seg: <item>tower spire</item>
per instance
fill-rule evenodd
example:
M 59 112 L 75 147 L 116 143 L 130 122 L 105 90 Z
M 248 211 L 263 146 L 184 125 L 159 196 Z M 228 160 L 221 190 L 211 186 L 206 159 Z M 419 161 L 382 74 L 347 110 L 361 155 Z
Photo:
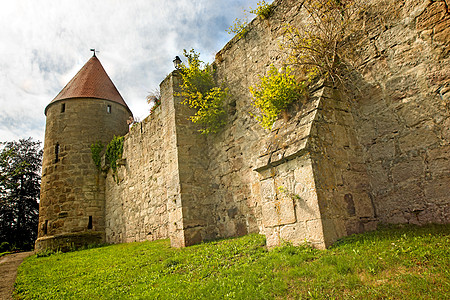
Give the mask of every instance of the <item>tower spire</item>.
M 124 106 L 129 110 L 127 105 L 112 81 L 104 69 L 96 55 L 96 50 L 93 55 L 88 61 L 51 102 L 50 104 L 59 101 L 68 99 L 83 98 L 102 99 L 112 101 L 120 104 Z

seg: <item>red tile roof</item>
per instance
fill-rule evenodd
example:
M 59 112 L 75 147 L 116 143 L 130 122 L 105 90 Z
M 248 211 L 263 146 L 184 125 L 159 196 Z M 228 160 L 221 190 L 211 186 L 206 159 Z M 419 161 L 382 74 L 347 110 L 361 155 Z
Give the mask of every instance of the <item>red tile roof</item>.
M 94 55 L 80 70 L 51 102 L 49 105 L 55 102 L 66 99 L 77 98 L 93 98 L 109 100 L 120 104 L 124 106 L 129 110 L 128 106 L 107 74 L 97 57 Z M 46 113 L 47 108 L 45 110 Z

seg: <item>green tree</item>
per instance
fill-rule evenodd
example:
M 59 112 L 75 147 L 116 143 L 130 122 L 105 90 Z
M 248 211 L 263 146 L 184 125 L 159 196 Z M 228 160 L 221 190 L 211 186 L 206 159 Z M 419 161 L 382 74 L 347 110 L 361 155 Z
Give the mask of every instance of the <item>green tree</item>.
M 32 249 L 37 235 L 39 206 L 38 202 L 40 191 L 40 175 L 42 156 L 43 151 L 40 147 L 41 142 L 32 140 L 32 138 L 9 142 L 0 142 L 0 243 L 7 242 L 14 247 L 25 250 Z

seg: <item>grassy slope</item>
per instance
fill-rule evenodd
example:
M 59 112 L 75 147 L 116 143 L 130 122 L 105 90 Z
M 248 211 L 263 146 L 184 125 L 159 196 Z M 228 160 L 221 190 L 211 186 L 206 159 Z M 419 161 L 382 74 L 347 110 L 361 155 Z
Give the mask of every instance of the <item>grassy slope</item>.
M 299 298 L 320 299 L 364 298 L 373 299 L 448 299 L 450 292 L 450 225 L 441 226 L 433 225 L 424 227 L 407 226 L 382 229 L 378 231 L 345 238 L 326 252 L 305 247 L 284 246 L 269 252 L 264 248 L 265 240 L 263 236 L 255 235 L 209 243 L 181 249 L 171 249 L 167 240 L 161 241 L 115 245 L 39 258 L 35 256 L 29 258 L 21 265 L 16 283 L 16 297 L 20 299 L 222 299 L 295 299 Z

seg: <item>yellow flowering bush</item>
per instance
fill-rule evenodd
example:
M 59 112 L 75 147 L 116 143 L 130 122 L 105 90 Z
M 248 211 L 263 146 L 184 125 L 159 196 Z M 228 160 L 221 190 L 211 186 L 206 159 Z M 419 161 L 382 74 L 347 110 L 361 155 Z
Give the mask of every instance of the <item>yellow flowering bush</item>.
M 222 87 L 217 87 L 213 77 L 213 71 L 209 64 L 204 64 L 199 58 L 199 54 L 192 49 L 188 52 L 184 49 L 184 55 L 188 61 L 188 65 L 182 65 L 181 70 L 182 82 L 180 95 L 185 98 L 182 103 L 197 110 L 195 114 L 189 118 L 194 123 L 202 125 L 202 127 L 199 131 L 203 134 L 216 133 L 225 125 L 225 119 L 226 113 L 224 107 L 224 102 L 227 96 L 227 89 Z
M 264 0 L 260 1 L 258 1 L 256 9 L 251 9 L 250 12 L 251 13 L 255 14 L 263 19 L 265 19 L 269 18 L 273 11 L 273 4 L 270 4 L 268 3 Z
M 298 82 L 289 67 L 283 68 L 280 73 L 272 64 L 269 70 L 267 76 L 260 77 L 261 83 L 254 86 L 248 87 L 253 97 L 253 106 L 259 109 L 260 115 L 255 115 L 256 118 L 264 128 L 269 129 L 277 119 L 280 112 L 288 108 L 290 104 L 299 99 L 304 89 L 305 83 L 303 82 Z
M 238 39 L 245 37 L 248 32 L 248 26 L 249 22 L 247 13 L 255 14 L 256 15 L 263 19 L 268 19 L 271 15 L 273 11 L 274 5 L 268 3 L 264 0 L 257 2 L 257 6 L 256 9 L 250 9 L 249 11 L 244 9 L 245 16 L 243 19 L 237 18 L 234 20 L 233 25 L 228 28 L 227 33 L 236 35 Z
M 238 38 L 239 40 L 244 37 L 248 33 L 247 24 L 248 26 L 248 21 L 245 17 L 245 19 L 241 19 L 237 18 L 234 21 L 232 26 L 230 26 L 226 32 L 230 34 L 235 34 Z

